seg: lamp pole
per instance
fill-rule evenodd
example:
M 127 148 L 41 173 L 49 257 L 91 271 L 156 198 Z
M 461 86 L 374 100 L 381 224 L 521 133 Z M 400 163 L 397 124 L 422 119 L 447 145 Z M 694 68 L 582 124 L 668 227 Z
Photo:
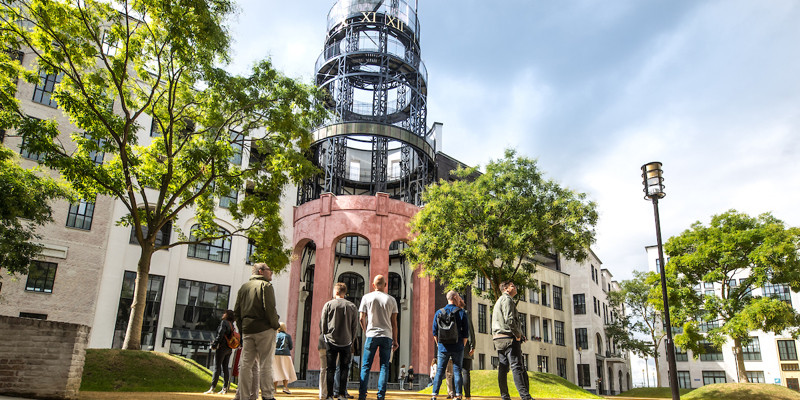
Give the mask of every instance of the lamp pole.
M 664 324 L 666 333 L 665 350 L 669 366 L 668 376 L 673 400 L 680 400 L 680 396 L 676 370 L 676 364 L 669 309 L 665 269 L 661 233 L 659 212 L 658 205 L 658 199 L 665 197 L 662 173 L 662 163 L 658 162 L 651 162 L 641 166 L 644 187 L 645 199 L 650 199 L 653 204 L 655 221 L 661 283 L 664 311 Z

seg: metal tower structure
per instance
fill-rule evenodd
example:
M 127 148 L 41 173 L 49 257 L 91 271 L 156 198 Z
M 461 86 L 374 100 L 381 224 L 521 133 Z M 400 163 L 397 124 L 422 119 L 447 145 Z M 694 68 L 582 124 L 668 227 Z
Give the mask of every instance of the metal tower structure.
M 426 128 L 427 72 L 420 56 L 420 28 L 415 5 L 403 0 L 339 0 L 332 6 L 327 19 L 327 35 L 324 48 L 316 63 L 316 85 L 327 90 L 329 95 L 325 105 L 331 112 L 330 118 L 314 132 L 314 141 L 311 148 L 312 160 L 321 170 L 320 174 L 305 181 L 298 187 L 298 205 L 319 198 L 321 194 L 329 192 L 335 195 L 374 195 L 379 192 L 388 193 L 391 198 L 421 206 L 423 188 L 435 180 L 435 145 L 432 131 Z

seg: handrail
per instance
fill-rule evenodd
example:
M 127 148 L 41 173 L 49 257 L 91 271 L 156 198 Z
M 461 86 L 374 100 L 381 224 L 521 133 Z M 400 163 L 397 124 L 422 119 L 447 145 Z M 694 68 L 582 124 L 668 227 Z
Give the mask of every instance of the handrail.
M 399 0 L 397 9 L 391 9 L 391 2 L 386 2 L 383 0 L 338 0 L 332 7 L 328 14 L 327 23 L 327 27 L 328 31 L 352 17 L 358 17 L 363 18 L 365 13 L 369 13 L 373 12 L 376 14 L 387 15 L 405 24 L 404 29 L 410 29 L 411 33 L 419 37 L 420 26 L 416 13 L 412 6 L 406 0 Z
M 358 41 L 358 49 L 350 52 L 345 51 L 345 40 L 338 41 L 326 47 L 318 57 L 315 66 L 315 71 L 319 72 L 323 65 L 333 58 L 348 54 L 371 53 L 379 53 L 380 49 L 377 43 L 375 43 L 368 37 L 360 37 Z M 424 81 L 427 85 L 428 77 L 427 69 L 422 59 L 412 52 L 408 52 L 402 42 L 391 38 L 387 43 L 386 54 L 391 55 L 405 62 L 418 70 Z

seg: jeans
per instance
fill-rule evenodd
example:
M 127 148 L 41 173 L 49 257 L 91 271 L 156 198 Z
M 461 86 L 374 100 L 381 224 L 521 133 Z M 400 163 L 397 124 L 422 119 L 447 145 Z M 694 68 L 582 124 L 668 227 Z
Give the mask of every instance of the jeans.
M 472 367 L 472 359 L 464 358 L 462 362 L 461 379 L 463 388 L 462 391 L 463 395 L 468 398 L 471 397 L 470 384 L 471 377 L 470 375 Z
M 340 395 L 344 395 L 346 389 L 347 381 L 346 375 L 350 365 L 350 352 L 351 348 L 349 345 L 345 346 L 336 346 L 328 343 L 327 348 L 327 393 L 334 393 L 334 376 L 338 377 L 338 384 L 339 382 L 338 392 Z M 337 368 L 337 356 L 338 358 L 338 370 Z
M 433 394 L 434 396 L 438 395 L 439 390 L 443 380 L 447 366 L 449 360 L 453 359 L 454 386 L 456 398 L 461 396 L 461 378 L 463 355 L 463 350 L 459 351 L 447 351 L 438 353 L 437 370 L 433 385 Z
M 215 370 L 212 377 L 211 388 L 213 391 L 217 384 L 221 373 L 223 377 L 223 389 L 228 390 L 230 383 L 230 378 L 229 363 L 232 350 L 227 347 L 220 347 L 216 350 L 215 357 Z
M 359 400 L 366 400 L 370 372 L 375 354 L 378 353 L 380 362 L 380 373 L 379 377 L 377 399 L 383 400 L 385 397 L 390 365 L 390 358 L 392 350 L 393 339 L 385 337 L 367 337 L 364 344 L 359 390 Z
M 499 364 L 498 369 L 498 382 L 502 400 L 511 400 L 508 390 L 507 381 L 507 374 L 510 368 L 517 389 L 522 400 L 530 400 L 529 387 L 529 378 L 523 366 L 521 350 L 521 342 L 517 340 L 512 340 L 510 345 L 506 348 L 498 351 Z
M 352 367 L 353 357 L 351 352 L 349 367 L 344 373 L 340 373 L 340 364 L 336 363 L 336 372 L 334 380 L 334 392 L 333 397 L 341 395 L 347 395 L 348 393 L 347 388 L 347 384 L 349 376 L 350 371 L 350 367 Z M 341 393 L 337 390 L 340 386 L 340 378 L 345 379 L 345 383 L 344 388 L 345 389 L 344 393 Z

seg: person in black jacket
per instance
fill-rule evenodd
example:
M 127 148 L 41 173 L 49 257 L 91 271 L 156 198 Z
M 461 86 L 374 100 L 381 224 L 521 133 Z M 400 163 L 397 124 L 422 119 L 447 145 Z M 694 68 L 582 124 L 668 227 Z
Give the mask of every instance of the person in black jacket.
M 233 335 L 234 331 L 233 323 L 235 320 L 233 310 L 227 310 L 223 315 L 223 317 L 217 330 L 217 334 L 215 339 L 212 343 L 212 349 L 216 350 L 215 359 L 215 368 L 211 384 L 211 388 L 203 394 L 212 394 L 218 382 L 221 371 L 225 380 L 223 386 L 219 394 L 225 394 L 229 388 L 230 382 L 229 361 L 232 350 L 227 343 L 227 339 Z

